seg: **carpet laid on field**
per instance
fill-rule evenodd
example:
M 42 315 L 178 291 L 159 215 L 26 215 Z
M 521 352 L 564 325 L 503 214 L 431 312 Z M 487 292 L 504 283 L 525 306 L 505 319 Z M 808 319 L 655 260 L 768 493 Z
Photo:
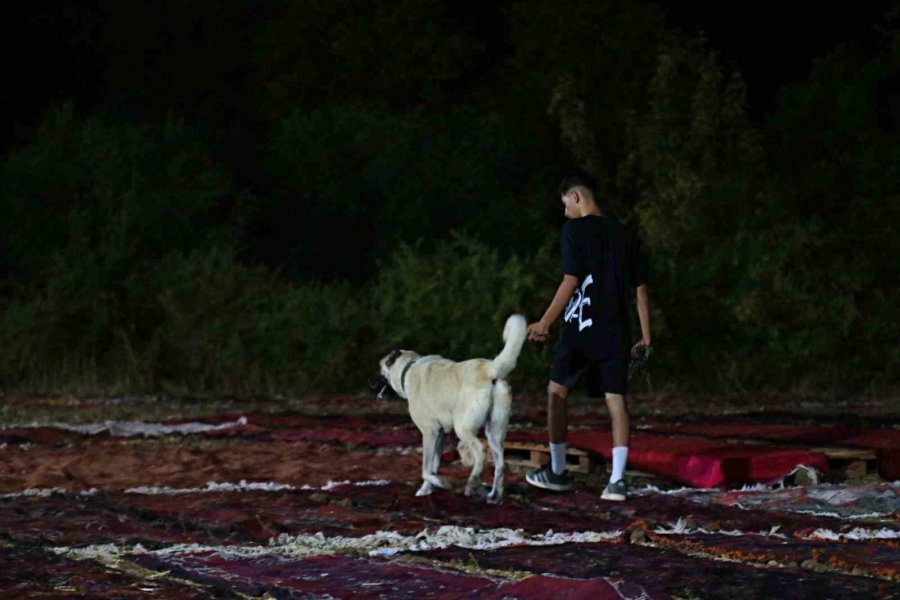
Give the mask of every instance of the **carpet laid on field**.
M 47 404 L 47 419 L 10 423 L 0 429 L 0 597 L 319 598 L 522 598 L 648 599 L 682 597 L 735 599 L 773 597 L 826 598 L 900 598 L 900 483 L 875 476 L 855 482 L 825 481 L 828 464 L 818 445 L 890 444 L 893 429 L 746 423 L 710 427 L 646 422 L 634 436 L 629 465 L 646 473 L 632 475 L 632 496 L 622 504 L 601 500 L 603 457 L 609 454 L 608 422 L 584 419 L 571 431 L 570 444 L 598 454 L 600 472 L 580 479 L 576 492 L 548 494 L 525 484 L 522 470 L 508 473 L 506 501 L 496 506 L 451 490 L 416 498 L 421 466 L 420 439 L 400 404 L 358 402 L 350 417 L 334 412 L 350 405 L 349 399 L 308 399 L 306 412 L 282 410 L 276 405 L 244 411 L 213 405 L 207 414 L 195 405 L 188 417 L 142 418 L 98 419 L 104 400 L 68 403 L 59 415 Z M 541 418 L 515 417 L 509 439 L 544 442 Z M 448 445 L 443 470 L 461 488 L 468 472 Z M 818 484 L 795 486 L 784 478 L 800 465 L 823 475 Z

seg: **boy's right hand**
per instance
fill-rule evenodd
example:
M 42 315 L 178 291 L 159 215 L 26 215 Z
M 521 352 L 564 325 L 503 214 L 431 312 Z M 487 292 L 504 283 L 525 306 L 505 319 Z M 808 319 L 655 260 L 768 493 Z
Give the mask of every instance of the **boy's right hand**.
M 549 334 L 549 326 L 540 321 L 528 325 L 527 330 L 527 340 L 541 342 L 546 341 Z

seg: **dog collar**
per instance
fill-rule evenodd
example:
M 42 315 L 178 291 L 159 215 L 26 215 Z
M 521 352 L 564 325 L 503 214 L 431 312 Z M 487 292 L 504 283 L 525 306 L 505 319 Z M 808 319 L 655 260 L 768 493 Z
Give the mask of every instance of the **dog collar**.
M 408 362 L 405 366 L 401 374 L 401 390 L 405 395 L 405 378 L 408 371 L 411 367 L 419 358 L 415 358 Z

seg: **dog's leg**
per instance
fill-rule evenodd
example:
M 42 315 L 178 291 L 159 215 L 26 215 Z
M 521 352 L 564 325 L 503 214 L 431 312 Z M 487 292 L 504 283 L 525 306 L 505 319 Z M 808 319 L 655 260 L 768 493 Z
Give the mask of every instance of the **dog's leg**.
M 444 433 L 442 428 L 438 428 L 436 435 L 435 446 L 432 458 L 431 473 L 436 476 L 439 470 L 444 443 Z
M 434 486 L 444 489 L 451 489 L 451 485 L 448 480 L 443 477 L 436 475 L 440 465 L 442 448 L 443 448 L 444 433 L 442 428 L 439 425 L 432 430 L 431 438 L 432 448 L 431 453 L 432 461 L 430 465 L 429 480 Z
M 440 454 L 443 443 L 443 432 L 439 425 L 431 430 L 427 436 L 423 434 L 423 476 L 424 482 L 417 495 L 425 495 L 430 494 L 432 490 L 432 486 L 444 489 L 451 489 L 451 485 L 448 480 L 437 475 L 436 473 L 440 463 Z
M 430 471 L 433 461 L 432 455 L 434 447 L 432 441 L 433 433 L 422 431 L 423 442 L 422 445 L 422 474 L 423 484 L 416 493 L 416 496 L 424 496 L 432 493 L 432 483 L 430 480 Z
M 468 429 L 464 431 L 457 429 L 456 432 L 462 444 L 465 444 L 473 460 L 473 466 L 465 488 L 465 496 L 471 496 L 479 493 L 481 489 L 481 476 L 483 471 L 484 457 L 484 448 L 479 438 Z
M 485 432 L 495 465 L 493 485 L 488 498 L 488 503 L 498 503 L 502 501 L 504 490 L 504 479 L 505 463 L 503 445 L 507 429 L 511 406 L 511 391 L 509 386 L 505 381 L 501 380 L 494 384 L 492 409 L 489 419 L 485 425 Z
M 491 408 L 493 386 L 486 387 L 480 385 L 464 388 L 461 392 L 461 403 L 466 409 L 454 414 L 454 429 L 460 441 L 460 454 L 464 464 L 472 464 L 472 469 L 465 488 L 465 496 L 486 495 L 481 485 L 485 451 L 482 443 L 478 436 L 478 432 L 488 419 Z
M 493 483 L 492 488 L 488 496 L 488 503 L 499 503 L 502 499 L 504 491 L 504 480 L 505 463 L 503 447 L 503 434 L 498 432 L 499 427 L 490 421 L 486 423 L 485 432 L 495 465 Z

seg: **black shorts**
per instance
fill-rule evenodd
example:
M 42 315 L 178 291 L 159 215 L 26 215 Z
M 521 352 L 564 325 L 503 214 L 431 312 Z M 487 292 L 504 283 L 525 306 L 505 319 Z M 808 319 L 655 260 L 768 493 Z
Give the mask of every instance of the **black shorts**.
M 598 360 L 587 357 L 582 351 L 565 348 L 560 345 L 556 349 L 550 373 L 550 379 L 570 390 L 577 386 L 583 375 L 586 381 L 588 397 L 602 397 L 607 393 L 627 395 L 627 372 L 628 362 L 624 360 Z

